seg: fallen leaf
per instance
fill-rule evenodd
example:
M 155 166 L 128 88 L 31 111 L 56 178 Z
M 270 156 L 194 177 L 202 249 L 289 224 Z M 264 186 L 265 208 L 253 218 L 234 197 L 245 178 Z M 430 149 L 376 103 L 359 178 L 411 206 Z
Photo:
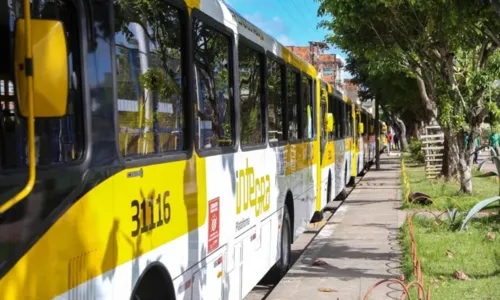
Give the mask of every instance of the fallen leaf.
M 317 289 L 321 292 L 336 292 L 337 290 L 330 288 L 324 287 L 322 287 Z
M 454 273 L 454 277 L 457 279 L 462 280 L 470 280 L 470 278 L 462 271 L 455 271 Z
M 399 280 L 404 282 L 405 280 L 405 276 L 406 275 L 402 274 L 399 276 Z
M 489 232 L 487 234 L 487 239 L 491 241 L 495 239 L 496 237 L 495 233 Z
M 439 226 L 439 223 L 436 221 L 434 221 L 433 224 L 435 226 Z
M 442 280 L 448 280 L 448 278 L 442 275 L 441 275 L 438 277 Z
M 447 251 L 446 249 L 446 254 L 448 258 L 454 258 L 454 254 L 448 249 Z
M 316 259 L 313 263 L 312 265 L 315 266 L 319 266 L 326 265 L 328 264 L 324 261 L 319 259 Z

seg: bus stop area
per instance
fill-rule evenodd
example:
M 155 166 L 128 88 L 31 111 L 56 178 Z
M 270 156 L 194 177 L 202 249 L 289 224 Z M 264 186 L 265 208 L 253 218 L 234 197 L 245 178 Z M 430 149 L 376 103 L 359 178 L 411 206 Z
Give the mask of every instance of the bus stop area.
M 380 170 L 376 170 L 375 166 L 361 179 L 343 203 L 336 210 L 334 214 L 311 242 L 285 276 L 265 299 L 267 300 L 310 299 L 329 299 L 348 300 L 363 299 L 372 286 L 383 279 L 400 277 L 400 251 L 397 237 L 398 229 L 405 221 L 405 211 L 398 209 L 401 205 L 401 169 L 399 153 L 393 153 L 389 156 L 385 153 L 381 155 Z M 372 292 L 369 299 L 399 299 L 402 293 L 401 286 L 384 282 Z

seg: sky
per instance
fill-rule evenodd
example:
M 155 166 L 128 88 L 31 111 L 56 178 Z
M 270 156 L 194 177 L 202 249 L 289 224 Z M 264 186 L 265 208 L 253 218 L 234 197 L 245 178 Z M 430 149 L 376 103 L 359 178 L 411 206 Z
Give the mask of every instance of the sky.
M 322 20 L 317 15 L 319 4 L 314 0 L 223 0 L 227 3 L 246 19 L 273 37 L 286 46 L 309 46 L 309 41 L 323 41 L 330 32 L 322 28 L 317 28 L 317 24 Z M 324 52 L 336 54 L 345 60 L 346 56 L 343 52 L 332 45 L 329 45 L 330 49 Z M 343 72 L 344 78 L 351 78 L 350 74 Z

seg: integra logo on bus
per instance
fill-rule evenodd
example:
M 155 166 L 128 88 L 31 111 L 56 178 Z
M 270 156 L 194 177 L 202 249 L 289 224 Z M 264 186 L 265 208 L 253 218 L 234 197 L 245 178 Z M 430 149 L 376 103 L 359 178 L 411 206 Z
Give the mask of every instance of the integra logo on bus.
M 255 216 L 257 217 L 270 209 L 270 175 L 268 174 L 259 177 L 255 177 L 254 168 L 249 165 L 247 157 L 246 162 L 246 169 L 236 170 L 236 212 L 238 216 L 242 211 L 246 211 L 251 207 L 255 207 Z

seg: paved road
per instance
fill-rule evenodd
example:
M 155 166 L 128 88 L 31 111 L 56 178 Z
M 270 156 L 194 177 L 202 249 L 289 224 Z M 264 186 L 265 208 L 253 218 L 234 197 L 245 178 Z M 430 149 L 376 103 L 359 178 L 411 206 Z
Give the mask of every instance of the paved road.
M 307 231 L 304 232 L 292 246 L 292 250 L 291 263 L 293 265 L 313 239 L 330 219 L 335 211 L 342 203 L 341 201 L 333 201 L 327 206 L 327 210 L 325 212 L 323 221 L 309 225 Z M 276 285 L 257 285 L 243 300 L 262 300 L 266 299 Z M 361 176 L 357 178 L 357 184 L 361 180 Z M 353 189 L 349 188 L 347 193 L 351 193 Z
M 405 221 L 405 212 L 399 208 L 401 204 L 401 185 L 400 158 L 383 154 L 381 160 L 381 171 L 370 170 L 310 244 L 290 270 L 268 296 L 266 300 L 322 300 L 355 300 L 362 299 L 371 286 L 382 279 L 400 277 L 400 251 L 397 236 L 397 230 Z M 370 299 L 400 299 L 401 288 L 391 284 L 383 284 L 375 290 Z M 332 289 L 326 293 L 324 289 Z

